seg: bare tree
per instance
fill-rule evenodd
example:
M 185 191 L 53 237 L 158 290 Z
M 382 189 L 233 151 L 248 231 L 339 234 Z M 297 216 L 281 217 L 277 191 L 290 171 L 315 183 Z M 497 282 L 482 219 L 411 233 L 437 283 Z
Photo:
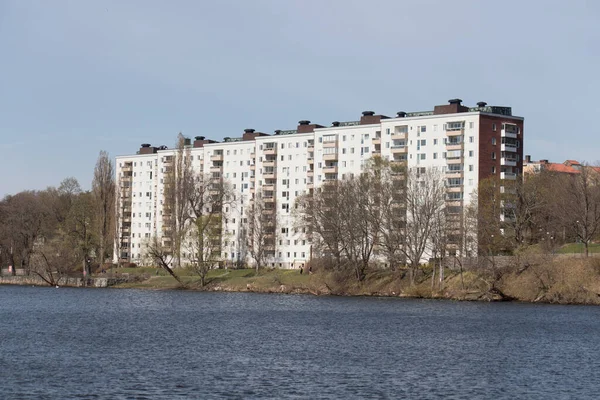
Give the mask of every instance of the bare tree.
M 73 251 L 74 245 L 68 236 L 60 234 L 58 237 L 50 240 L 43 240 L 43 242 L 36 245 L 31 257 L 31 269 L 34 274 L 38 276 L 49 285 L 53 286 L 60 285 L 63 278 L 68 277 L 69 273 L 74 272 L 77 268 L 77 253 Z
M 113 241 L 114 230 L 113 230 L 115 210 L 115 185 L 113 164 L 106 151 L 101 151 L 95 167 L 92 185 L 92 190 L 97 221 L 98 237 L 99 247 L 98 256 L 100 264 L 103 264 L 106 258 L 107 251 L 107 245 L 109 249 Z
M 445 207 L 445 196 L 446 192 L 441 173 L 436 169 L 431 168 L 426 170 L 412 169 L 408 171 L 405 197 L 407 214 L 405 245 L 402 250 L 407 260 L 410 264 L 410 274 L 411 284 L 415 284 L 415 277 L 422 259 L 431 244 L 430 239 L 435 228 L 440 212 Z
M 264 266 L 268 249 L 274 248 L 275 242 L 277 222 L 276 210 L 272 207 L 268 207 L 264 197 L 264 193 L 258 189 L 251 203 L 246 209 L 246 214 L 247 224 L 245 241 L 246 241 L 248 250 L 255 264 L 257 274 L 260 266 Z
M 163 214 L 164 224 L 166 229 L 165 234 L 172 242 L 174 261 L 177 267 L 181 267 L 182 251 L 182 247 L 186 234 L 190 214 L 189 211 L 188 199 L 193 185 L 193 173 L 191 165 L 191 156 L 189 147 L 185 143 L 187 139 L 179 132 L 175 153 L 172 159 L 173 165 L 166 167 L 164 184 L 165 184 L 163 207 Z
M 181 287 L 186 287 L 186 285 L 170 266 L 172 264 L 173 256 L 172 247 L 164 245 L 160 238 L 153 236 L 146 244 L 145 256 L 151 260 L 155 264 L 162 268 L 166 271 L 178 282 Z
M 193 269 L 200 277 L 202 286 L 206 285 L 206 277 L 209 270 L 217 266 L 221 260 L 222 246 L 224 237 L 223 230 L 223 220 L 225 216 L 225 205 L 230 205 L 234 197 L 229 185 L 221 179 L 213 179 L 209 174 L 204 175 L 197 175 L 190 177 L 191 184 L 186 193 L 188 197 L 186 202 L 189 212 L 189 228 L 187 233 L 189 256 Z
M 589 256 L 589 245 L 592 239 L 594 239 L 600 230 L 600 176 L 598 171 L 584 162 L 580 169 L 580 173 L 567 176 L 563 174 L 560 178 L 561 185 L 557 189 L 556 215 L 561 221 L 566 230 L 568 227 L 575 235 L 575 237 L 583 243 L 585 250 L 585 256 Z

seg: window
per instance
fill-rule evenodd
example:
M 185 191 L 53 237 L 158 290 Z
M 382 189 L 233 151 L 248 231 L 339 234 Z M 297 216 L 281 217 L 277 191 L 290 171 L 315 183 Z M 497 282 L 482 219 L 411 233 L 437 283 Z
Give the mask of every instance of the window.
M 434 145 L 437 145 L 438 143 L 438 139 L 434 139 L 433 142 Z
M 426 126 L 421 126 L 420 128 L 420 132 L 423 133 L 427 132 L 426 131 Z
M 469 122 L 469 127 L 470 129 L 474 129 L 474 122 Z
M 492 130 L 495 131 L 496 131 L 496 125 L 494 122 L 492 125 Z
M 433 153 L 433 159 L 437 159 L 437 153 Z
M 426 139 L 422 139 L 420 144 L 421 146 L 425 146 L 426 144 Z
M 474 152 L 475 151 L 471 150 L 469 152 L 469 157 L 473 157 L 474 156 Z
M 472 165 L 468 165 L 470 166 L 468 167 L 470 172 L 472 172 L 474 170 L 474 166 L 471 164 Z
M 472 143 L 474 143 L 474 136 L 470 136 L 469 138 L 469 142 Z
M 386 130 L 386 134 L 389 135 L 390 135 L 390 128 L 387 128 Z
M 496 145 L 496 138 L 493 138 L 491 139 L 492 145 Z
M 494 174 L 496 173 L 496 168 L 497 167 L 493 166 L 491 168 L 491 173 Z
M 492 152 L 491 156 L 492 160 L 496 160 L 496 153 L 494 152 Z
M 424 160 L 426 159 L 426 155 L 425 153 L 421 153 L 420 156 L 420 160 Z

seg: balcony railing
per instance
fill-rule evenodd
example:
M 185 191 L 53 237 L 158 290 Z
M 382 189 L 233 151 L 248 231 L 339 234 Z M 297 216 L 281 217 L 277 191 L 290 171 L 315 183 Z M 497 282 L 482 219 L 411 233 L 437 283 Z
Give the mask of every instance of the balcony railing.
M 508 172 L 501 172 L 500 177 L 501 179 L 512 180 L 516 180 L 517 175 L 516 173 Z

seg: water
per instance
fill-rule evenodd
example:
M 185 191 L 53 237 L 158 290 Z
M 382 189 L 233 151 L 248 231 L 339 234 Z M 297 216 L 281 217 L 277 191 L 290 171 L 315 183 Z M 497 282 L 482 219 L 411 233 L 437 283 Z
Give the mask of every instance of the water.
M 49 399 L 82 398 L 98 399 L 249 398 L 442 398 L 447 399 L 598 398 L 600 388 L 600 308 L 496 303 L 467 303 L 436 301 L 365 298 L 350 298 L 171 291 L 47 288 L 0 286 L 0 399 Z

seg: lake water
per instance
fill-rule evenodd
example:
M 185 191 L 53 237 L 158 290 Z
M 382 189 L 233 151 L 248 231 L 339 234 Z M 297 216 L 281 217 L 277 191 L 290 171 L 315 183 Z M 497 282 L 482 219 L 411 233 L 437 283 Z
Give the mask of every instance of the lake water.
M 54 399 L 77 398 L 103 399 L 244 398 L 342 398 L 396 398 L 493 399 L 600 398 L 600 307 L 532 305 L 513 303 L 485 303 L 369 298 L 353 298 L 172 291 L 48 288 L 0 286 L 0 399 Z

